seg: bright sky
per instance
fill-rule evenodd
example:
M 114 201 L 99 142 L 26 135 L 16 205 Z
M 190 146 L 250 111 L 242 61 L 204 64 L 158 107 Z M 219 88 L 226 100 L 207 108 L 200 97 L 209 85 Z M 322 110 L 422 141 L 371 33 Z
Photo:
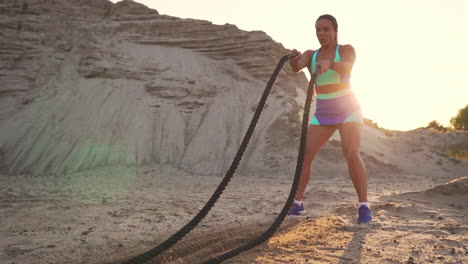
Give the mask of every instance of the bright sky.
M 315 35 L 315 21 L 321 14 L 333 14 L 338 20 L 338 39 L 340 44 L 352 44 L 356 51 L 357 57 L 351 80 L 352 88 L 360 100 L 364 116 L 377 122 L 381 127 L 397 130 L 409 130 L 425 126 L 433 119 L 448 127 L 450 118 L 456 116 L 459 110 L 468 104 L 468 14 L 468 0 L 396 0 L 388 1 L 366 0 L 334 0 L 320 1 L 304 0 L 288 1 L 266 0 L 241 0 L 231 1 L 209 0 L 136 0 L 162 14 L 184 18 L 191 18 L 211 21 L 215 24 L 233 23 L 242 30 L 262 30 L 289 49 L 295 48 L 302 51 L 320 47 Z

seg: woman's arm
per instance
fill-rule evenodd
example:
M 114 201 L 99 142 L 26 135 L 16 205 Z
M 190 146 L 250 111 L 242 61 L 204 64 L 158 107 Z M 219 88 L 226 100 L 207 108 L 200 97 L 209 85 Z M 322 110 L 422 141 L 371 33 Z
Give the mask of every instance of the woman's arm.
M 334 62 L 334 65 L 332 65 L 331 69 L 342 74 L 350 74 L 354 63 L 356 58 L 355 50 L 354 49 L 352 45 L 343 45 L 341 48 L 341 52 L 342 58 L 340 62 Z
M 320 66 L 320 74 L 324 73 L 325 72 L 330 69 L 331 69 L 342 74 L 350 74 L 352 68 L 355 61 L 356 55 L 353 46 L 349 45 L 344 45 L 340 48 L 341 60 L 342 61 L 337 62 L 330 60 L 322 60 L 317 62 L 317 66 Z
M 293 52 L 300 54 L 289 61 L 291 68 L 294 72 L 298 72 L 304 68 L 305 67 L 310 67 L 311 60 L 313 52 L 312 50 L 308 50 L 306 51 L 302 54 L 298 51 L 295 49 L 293 49 Z

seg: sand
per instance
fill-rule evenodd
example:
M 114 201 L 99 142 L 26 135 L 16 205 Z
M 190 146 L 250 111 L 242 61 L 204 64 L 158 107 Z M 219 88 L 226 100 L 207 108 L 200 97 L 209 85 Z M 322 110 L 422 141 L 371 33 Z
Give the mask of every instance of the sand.
M 0 192 L 1 225 L 0 230 L 0 263 L 114 263 L 155 246 L 182 227 L 205 203 L 220 181 L 221 177 L 192 175 L 167 167 L 153 166 L 135 169 L 131 167 L 106 168 L 64 176 L 4 176 Z M 288 217 L 279 232 L 267 242 L 224 263 L 465 263 L 468 259 L 468 177 L 453 179 L 450 175 L 429 177 L 403 174 L 369 178 L 369 196 L 374 215 L 372 224 L 356 225 L 356 196 L 348 175 L 315 175 L 308 187 L 305 202 L 307 213 L 300 217 Z M 249 240 L 264 231 L 280 211 L 289 192 L 293 176 L 273 177 L 249 175 L 236 175 L 214 208 L 195 230 L 183 239 L 167 253 L 149 263 L 198 263 Z

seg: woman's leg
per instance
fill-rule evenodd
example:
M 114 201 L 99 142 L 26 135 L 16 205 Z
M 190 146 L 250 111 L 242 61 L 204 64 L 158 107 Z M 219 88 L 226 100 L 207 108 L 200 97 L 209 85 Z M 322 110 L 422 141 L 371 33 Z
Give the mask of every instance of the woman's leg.
M 362 126 L 360 123 L 353 122 L 340 125 L 339 130 L 341 138 L 341 142 L 343 153 L 348 165 L 349 173 L 357 194 L 359 202 L 367 202 L 368 177 L 366 168 L 361 158 L 360 154 L 360 150 L 361 134 Z
M 309 125 L 307 135 L 307 139 L 304 160 L 303 166 L 299 183 L 298 190 L 295 197 L 296 200 L 302 200 L 304 195 L 305 190 L 310 178 L 311 174 L 312 162 L 316 155 L 320 149 L 328 140 L 332 136 L 335 131 L 337 127 L 335 126 L 329 126 Z

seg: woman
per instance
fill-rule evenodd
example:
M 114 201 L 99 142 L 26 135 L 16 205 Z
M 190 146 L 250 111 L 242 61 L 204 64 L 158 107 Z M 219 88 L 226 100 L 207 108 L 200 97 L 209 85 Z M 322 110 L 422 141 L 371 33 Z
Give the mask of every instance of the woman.
M 317 95 L 316 102 L 316 110 L 309 123 L 304 164 L 297 194 L 289 212 L 290 215 L 299 215 L 305 212 L 302 201 L 311 173 L 311 164 L 319 150 L 338 128 L 340 134 L 342 150 L 348 166 L 350 176 L 357 193 L 359 201 L 358 210 L 358 223 L 366 223 L 372 220 L 372 216 L 367 197 L 367 173 L 366 168 L 360 156 L 360 141 L 363 120 L 359 104 L 350 88 L 350 75 L 355 59 L 355 49 L 350 45 L 338 45 L 337 36 L 338 27 L 336 19 L 330 15 L 322 15 L 317 20 L 315 25 L 317 37 L 321 45 L 320 49 L 314 51 L 308 50 L 302 54 L 296 50 L 292 50 L 299 55 L 289 61 L 293 71 L 297 72 L 306 67 L 312 72 L 319 71 L 315 87 Z

